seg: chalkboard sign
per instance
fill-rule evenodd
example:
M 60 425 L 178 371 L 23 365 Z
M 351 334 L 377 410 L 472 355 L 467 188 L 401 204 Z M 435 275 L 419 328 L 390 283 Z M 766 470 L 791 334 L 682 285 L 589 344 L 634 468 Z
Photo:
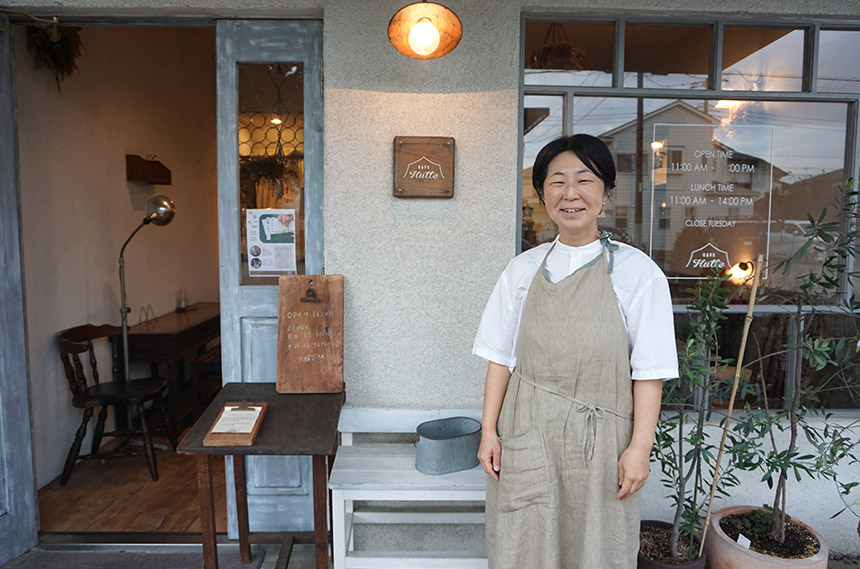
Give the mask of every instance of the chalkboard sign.
M 343 391 L 343 302 L 344 280 L 342 275 L 298 275 L 279 277 L 279 300 L 276 391 L 280 393 L 329 393 Z
M 752 262 L 760 252 L 765 258 L 762 278 L 766 278 L 772 222 L 770 218 L 774 168 L 773 161 L 773 128 L 767 126 L 679 124 L 656 123 L 653 128 L 653 155 L 651 204 L 652 208 L 649 254 L 668 276 L 680 279 L 700 279 L 739 263 Z

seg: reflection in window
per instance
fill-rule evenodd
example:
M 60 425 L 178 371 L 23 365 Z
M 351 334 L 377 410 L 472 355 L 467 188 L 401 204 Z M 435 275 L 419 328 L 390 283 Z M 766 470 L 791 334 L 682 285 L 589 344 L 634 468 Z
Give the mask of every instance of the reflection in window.
M 739 391 L 739 396 L 735 403 L 735 408 L 742 408 L 746 402 L 757 408 L 763 407 L 766 401 L 769 409 L 780 409 L 784 407 L 785 388 L 788 377 L 788 360 L 783 350 L 793 336 L 792 318 L 784 314 L 760 314 L 752 321 L 745 349 L 744 366 L 741 377 L 748 385 Z M 732 362 L 724 371 L 724 381 L 731 382 L 736 372 L 735 361 L 738 355 L 743 334 L 744 316 L 740 314 L 731 314 L 722 322 L 719 338 L 720 351 L 718 355 L 721 359 Z M 719 408 L 726 406 L 726 402 L 713 402 L 713 406 Z
M 845 165 L 846 144 L 857 146 L 848 111 L 860 92 L 860 30 L 834 29 L 823 23 L 817 42 L 805 41 L 814 30 L 809 22 L 770 28 L 765 21 L 742 26 L 736 20 L 714 28 L 710 21 L 695 25 L 652 25 L 629 15 L 612 24 L 563 23 L 564 40 L 554 41 L 588 56 L 589 63 L 578 69 L 545 64 L 526 65 L 524 79 L 525 123 L 523 177 L 523 248 L 555 238 L 555 229 L 531 188 L 531 169 L 535 154 L 546 142 L 562 134 L 563 126 L 599 137 L 608 145 L 617 165 L 617 184 L 598 223 L 600 228 L 650 254 L 669 277 L 674 303 L 685 304 L 698 273 L 722 255 L 726 266 L 750 263 L 761 250 L 766 256 L 758 306 L 770 312 L 798 290 L 799 276 L 822 268 L 824 256 L 815 243 L 787 275 L 775 269 L 805 244 L 809 213 L 817 217 L 826 206 L 829 221 L 845 221 L 835 200 L 850 173 Z M 792 389 L 789 379 L 792 365 L 783 354 L 756 363 L 757 353 L 775 353 L 797 336 L 791 314 L 757 314 L 746 350 L 749 381 L 741 399 L 757 407 L 767 401 L 772 409 L 782 409 Z M 818 403 L 830 408 L 860 408 L 860 395 L 834 380 L 833 369 L 804 375 L 804 388 L 815 388 Z M 855 338 L 858 326 L 845 315 L 827 314 L 814 323 L 829 337 Z M 736 358 L 739 346 L 743 315 L 726 314 L 720 358 Z M 553 43 L 550 22 L 526 22 L 526 52 L 533 54 L 544 43 Z M 721 77 L 710 76 L 711 41 L 722 45 Z M 735 283 L 732 304 L 746 304 L 750 287 Z M 623 44 L 624 70 L 614 86 L 611 73 L 621 54 L 613 51 Z M 568 87 L 566 96 L 541 96 L 541 85 Z M 791 92 L 793 100 L 768 100 L 767 92 Z M 803 76 L 805 58 L 818 73 L 817 79 Z M 716 89 L 711 99 L 697 98 L 695 89 Z M 666 88 L 689 91 L 688 98 L 669 97 Z M 845 295 L 855 292 L 860 299 L 860 282 L 851 282 Z M 834 298 L 813 302 L 824 313 Z M 624 42 L 613 43 L 613 29 L 622 30 Z M 856 379 L 859 366 L 841 371 Z M 698 256 L 684 248 L 695 242 Z M 744 92 L 761 91 L 750 100 Z M 829 93 L 827 102 L 814 94 Z M 804 84 L 813 88 L 814 93 L 804 93 Z M 714 408 L 725 402 L 711 401 Z
M 544 206 L 540 202 L 537 193 L 532 184 L 532 167 L 537 154 L 545 144 L 563 135 L 564 96 L 525 96 L 524 101 L 524 117 L 522 203 L 521 249 L 526 250 L 539 244 L 553 240 L 557 232 L 557 226 L 549 217 Z
M 726 27 L 724 31 L 722 70 L 722 89 L 740 91 L 801 91 L 802 81 L 804 46 L 804 30 L 785 28 L 766 28 Z
M 821 263 L 815 252 L 786 276 L 771 269 L 802 246 L 808 212 L 817 213 L 834 199 L 842 181 L 847 105 L 839 103 L 764 102 L 736 101 L 726 105 L 703 100 L 630 99 L 577 96 L 573 111 L 574 132 L 586 132 L 604 139 L 619 164 L 616 189 L 612 198 L 614 209 L 598 222 L 607 228 L 623 226 L 634 244 L 650 254 L 670 277 L 696 276 L 689 272 L 690 252 L 675 246 L 679 243 L 715 243 L 731 254 L 730 263 L 753 260 L 758 250 L 769 256 L 765 286 L 774 291 L 792 289 L 798 275 Z M 672 281 L 676 301 L 682 300 L 690 281 Z M 772 132 L 772 148 L 763 148 L 761 132 Z M 666 131 L 672 139 L 661 144 L 660 133 Z M 681 132 L 670 125 L 693 125 Z M 623 223 L 617 219 L 623 210 Z
M 526 23 L 525 38 L 525 80 L 527 84 L 608 86 L 612 84 L 614 24 L 553 23 L 530 21 Z
M 625 64 L 624 87 L 704 89 L 707 87 L 711 28 L 707 26 L 672 26 L 634 25 L 628 24 L 626 28 L 625 43 Z
M 841 367 L 829 365 L 820 370 L 811 370 L 806 362 L 804 368 L 804 388 L 812 399 L 810 407 L 825 407 L 829 409 L 850 408 L 860 408 L 860 380 L 860 366 L 856 362 L 856 356 L 854 356 L 855 364 Z M 860 334 L 857 314 L 817 314 L 811 323 L 813 335 L 834 340 L 845 339 L 849 342 L 841 349 L 848 350 L 852 352 L 856 350 L 856 340 Z M 851 357 L 844 353 L 835 354 L 839 361 L 850 361 Z
M 272 278 L 249 277 L 246 226 L 246 211 L 250 209 L 267 209 L 294 210 L 288 225 L 291 236 L 286 241 L 290 249 L 295 248 L 297 273 L 304 273 L 305 239 L 304 206 L 304 133 L 303 69 L 302 63 L 240 63 L 238 67 L 239 89 L 237 127 L 239 162 L 239 186 L 241 213 L 242 284 L 270 285 L 277 282 Z M 261 255 L 282 254 L 282 248 L 272 244 L 272 251 L 263 251 Z M 252 267 L 254 262 L 260 263 L 260 259 L 251 258 Z
M 860 51 L 860 31 L 821 30 L 819 38 L 819 44 L 820 54 L 818 64 L 817 91 L 821 92 L 842 93 L 860 93 L 860 61 L 857 56 Z

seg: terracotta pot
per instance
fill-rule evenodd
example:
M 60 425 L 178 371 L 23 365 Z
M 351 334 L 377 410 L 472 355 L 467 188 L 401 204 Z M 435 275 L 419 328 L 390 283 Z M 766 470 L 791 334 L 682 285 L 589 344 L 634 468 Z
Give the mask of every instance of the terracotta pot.
M 701 557 L 691 562 L 679 564 L 671 564 L 653 560 L 644 556 L 640 552 L 638 555 L 637 569 L 704 569 L 707 557 L 706 552 Z M 641 524 L 671 528 L 671 524 L 663 521 L 647 520 L 643 520 Z
M 788 559 L 770 556 L 755 552 L 742 547 L 725 534 L 720 527 L 720 520 L 730 515 L 742 513 L 755 509 L 751 506 L 729 506 L 718 511 L 712 516 L 707 537 L 707 546 L 710 569 L 827 569 L 829 554 L 829 549 L 823 537 L 806 524 L 791 517 L 792 522 L 803 526 L 817 539 L 820 545 L 819 553 L 811 557 L 800 559 Z

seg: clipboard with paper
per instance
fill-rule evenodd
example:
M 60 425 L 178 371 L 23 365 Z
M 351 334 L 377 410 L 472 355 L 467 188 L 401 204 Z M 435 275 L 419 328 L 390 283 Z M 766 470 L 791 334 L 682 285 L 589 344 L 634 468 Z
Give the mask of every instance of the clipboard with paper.
M 246 402 L 228 402 L 224 406 L 203 440 L 203 446 L 252 446 L 257 435 L 268 407 L 268 403 L 252 403 Z

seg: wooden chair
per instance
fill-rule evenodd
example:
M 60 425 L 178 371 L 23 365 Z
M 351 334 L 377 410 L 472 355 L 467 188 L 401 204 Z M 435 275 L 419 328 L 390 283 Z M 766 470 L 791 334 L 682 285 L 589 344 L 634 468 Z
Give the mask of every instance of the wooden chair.
M 143 450 L 153 481 L 158 479 L 154 449 L 146 419 L 144 404 L 151 401 L 159 410 L 164 422 L 170 442 L 175 451 L 177 443 L 174 427 L 168 417 L 163 397 L 167 386 L 166 380 L 156 377 L 126 381 L 116 381 L 122 373 L 121 346 L 121 328 L 109 325 L 94 326 L 88 324 L 61 331 L 56 337 L 61 359 L 71 392 L 73 405 L 83 410 L 83 419 L 77 430 L 66 460 L 60 483 L 66 484 L 77 461 L 81 459 L 115 457 L 141 453 L 126 448 L 134 436 L 141 436 L 143 440 Z M 140 428 L 123 431 L 104 432 L 108 406 L 114 406 L 116 412 L 127 412 L 129 407 L 135 410 Z M 111 372 L 113 381 L 101 382 L 92 341 L 103 338 L 110 344 L 112 361 Z M 87 425 L 96 407 L 101 407 L 92 440 L 91 453 L 81 455 L 80 451 L 87 429 Z M 115 452 L 98 453 L 104 435 L 123 438 Z M 81 360 L 80 354 L 88 353 L 90 379 Z

